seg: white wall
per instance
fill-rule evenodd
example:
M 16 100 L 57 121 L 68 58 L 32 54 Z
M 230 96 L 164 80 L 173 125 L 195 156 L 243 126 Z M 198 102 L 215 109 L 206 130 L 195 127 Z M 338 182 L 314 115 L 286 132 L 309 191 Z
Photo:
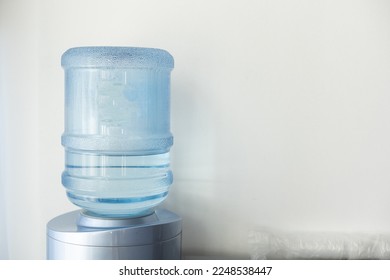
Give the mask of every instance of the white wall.
M 5 226 L 7 222 L 6 220 L 5 193 L 5 170 L 6 166 L 5 161 L 5 145 L 6 115 L 5 109 L 3 105 L 6 99 L 4 92 L 4 87 L 3 78 L 5 74 L 5 70 L 4 63 L 0 63 L 0 260 L 8 258 L 7 233 Z M 2 40 L 0 40 L 0 61 L 4 61 L 4 45 Z M 0 27 L 0 36 L 2 35 L 3 29 Z M 0 26 L 1 26 L 1 18 L 0 20 Z
M 0 116 L 5 116 L 5 152 L 5 174 L 1 186 L 4 193 L 6 227 L 8 257 L 14 259 L 45 258 L 45 223 L 53 217 L 75 208 L 66 199 L 60 180 L 63 164 L 63 150 L 60 144 L 60 136 L 63 130 L 63 74 L 60 64 L 60 55 L 69 47 L 89 45 L 124 45 L 164 48 L 175 56 L 175 68 L 172 74 L 172 131 L 176 139 L 172 153 L 175 182 L 165 206 L 184 217 L 183 247 L 185 256 L 248 257 L 247 233 L 251 230 L 266 226 L 289 230 L 362 231 L 384 232 L 390 230 L 390 171 L 390 82 L 390 3 L 384 0 L 282 1 L 251 0 L 237 1 L 157 1 L 91 1 L 16 0 L 0 2 L 1 57 L 0 86 Z M 6 247 L 0 243 L 0 251 Z

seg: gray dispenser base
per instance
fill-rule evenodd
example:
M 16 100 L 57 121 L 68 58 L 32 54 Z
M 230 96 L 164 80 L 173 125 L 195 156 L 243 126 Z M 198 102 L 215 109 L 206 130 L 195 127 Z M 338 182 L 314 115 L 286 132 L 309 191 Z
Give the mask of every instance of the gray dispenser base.
M 148 216 L 137 218 L 113 219 L 92 216 L 85 213 L 81 210 L 74 211 L 57 217 L 51 220 L 47 225 L 47 259 L 102 260 L 136 260 L 159 259 L 181 259 L 181 218 L 175 214 L 166 210 L 161 209 Z

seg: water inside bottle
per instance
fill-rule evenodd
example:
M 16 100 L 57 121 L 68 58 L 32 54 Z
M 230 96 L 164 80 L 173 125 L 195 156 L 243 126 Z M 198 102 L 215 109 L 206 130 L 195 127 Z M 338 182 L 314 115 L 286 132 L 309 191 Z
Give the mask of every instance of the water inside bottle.
M 68 198 L 75 204 L 87 210 L 100 215 L 117 216 L 137 216 L 150 214 L 158 204 L 162 202 L 168 194 L 169 188 L 172 183 L 172 174 L 169 164 L 169 153 L 154 155 L 146 155 L 138 156 L 130 155 L 96 154 L 67 150 L 65 158 L 65 170 L 62 176 L 62 181 L 67 190 Z

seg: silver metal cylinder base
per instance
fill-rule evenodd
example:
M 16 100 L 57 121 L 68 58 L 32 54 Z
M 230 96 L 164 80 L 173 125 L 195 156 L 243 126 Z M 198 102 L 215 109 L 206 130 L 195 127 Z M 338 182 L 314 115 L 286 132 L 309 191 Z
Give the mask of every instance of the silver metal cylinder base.
M 169 211 L 160 209 L 148 216 L 137 218 L 112 219 L 93 216 L 79 210 L 61 215 L 51 220 L 47 225 L 47 259 L 102 260 L 133 260 L 162 259 L 181 259 L 181 218 L 175 214 Z

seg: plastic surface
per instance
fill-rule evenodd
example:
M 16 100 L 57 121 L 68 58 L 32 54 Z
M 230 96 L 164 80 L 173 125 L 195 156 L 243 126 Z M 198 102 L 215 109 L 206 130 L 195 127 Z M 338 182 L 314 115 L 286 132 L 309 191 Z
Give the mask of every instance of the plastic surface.
M 47 259 L 109 259 L 181 259 L 181 218 L 172 212 L 158 208 L 152 215 L 138 218 L 112 218 L 106 219 L 88 215 L 79 210 L 67 213 L 52 219 L 47 226 Z
M 114 68 L 133 68 L 137 67 L 142 68 L 154 68 L 152 69 L 163 68 L 172 69 L 174 66 L 174 61 L 172 56 L 167 51 L 159 49 L 149 48 L 121 47 L 78 47 L 76 48 L 72 48 L 66 51 L 62 57 L 61 64 L 65 69 L 67 68 L 78 67 L 95 68 L 100 67 L 105 68 L 109 67 Z
M 321 232 L 286 232 L 266 230 L 260 231 L 251 231 L 249 237 L 249 241 L 251 248 L 251 258 L 259 260 L 274 259 L 280 260 L 283 259 L 291 260 L 298 259 L 332 259 L 336 260 L 349 259 L 390 259 L 390 234 L 384 234 L 343 233 Z
M 162 209 L 158 209 L 153 214 L 143 217 L 137 218 L 115 219 L 116 218 L 105 219 L 98 217 L 85 216 L 80 210 L 73 211 L 59 216 L 48 222 L 47 229 L 47 235 L 50 237 L 62 242 L 83 246 L 138 246 L 151 244 L 168 240 L 175 237 L 181 233 L 181 218 L 172 212 Z
M 68 197 L 73 203 L 98 215 L 115 217 L 120 216 L 137 217 L 150 214 L 165 198 L 172 183 L 172 175 L 169 165 L 169 150 L 173 143 L 173 139 L 170 129 L 170 73 L 173 67 L 173 58 L 167 51 L 157 49 L 120 47 L 83 47 L 70 49 L 63 54 L 61 63 L 65 71 L 65 131 L 62 137 L 62 143 L 65 148 L 65 170 L 62 176 L 62 182 L 66 189 Z

